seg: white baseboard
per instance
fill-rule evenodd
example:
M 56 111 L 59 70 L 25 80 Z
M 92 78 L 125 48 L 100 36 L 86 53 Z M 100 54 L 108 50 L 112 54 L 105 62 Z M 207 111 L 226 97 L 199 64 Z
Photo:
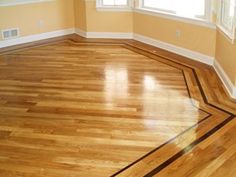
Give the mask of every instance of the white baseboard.
M 75 33 L 83 37 L 90 38 L 97 38 L 112 39 L 133 39 L 133 33 L 128 33 L 112 32 L 86 32 L 82 30 L 77 28 L 75 31 L 77 32 Z
M 37 41 L 51 38 L 58 37 L 75 33 L 75 29 L 73 28 L 69 29 L 67 29 L 55 31 L 49 32 L 38 34 L 26 36 L 21 37 L 13 39 L 0 41 L 0 48 L 2 48 L 17 45 L 26 43 L 33 42 Z
M 80 29 L 76 28 L 75 31 L 76 34 L 83 37 L 87 38 L 87 32 L 84 31 Z
M 150 45 L 166 50 L 172 52 L 186 57 L 196 61 L 210 65 L 213 65 L 214 61 L 214 57 L 208 56 L 191 50 L 176 46 L 176 45 L 171 44 L 160 41 L 152 38 L 137 34 L 133 34 L 134 38 L 133 39 Z
M 105 32 L 87 32 L 87 38 L 98 38 L 113 39 L 133 39 L 133 33 L 121 33 Z
M 229 78 L 227 74 L 226 74 L 224 70 L 217 60 L 215 59 L 214 61 L 214 65 L 213 66 L 216 72 L 220 78 L 224 85 L 227 91 L 232 98 L 236 99 L 236 88 L 232 82 Z

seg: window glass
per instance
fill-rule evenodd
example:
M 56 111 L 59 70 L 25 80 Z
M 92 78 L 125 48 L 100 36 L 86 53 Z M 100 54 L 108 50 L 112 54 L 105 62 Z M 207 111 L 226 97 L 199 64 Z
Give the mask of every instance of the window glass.
M 143 0 L 143 4 L 142 2 L 144 8 L 157 9 L 157 10 L 170 12 L 180 16 L 188 17 L 195 18 L 193 17 L 200 18 L 207 18 L 205 17 L 206 15 L 206 0 Z
M 225 30 L 232 31 L 234 27 L 233 21 L 234 23 L 235 7 L 235 0 L 223 0 L 221 3 L 221 25 L 225 27 L 223 28 L 225 28 L 227 29 Z
M 126 0 L 102 0 L 102 5 L 107 6 L 127 6 L 128 5 L 128 1 Z

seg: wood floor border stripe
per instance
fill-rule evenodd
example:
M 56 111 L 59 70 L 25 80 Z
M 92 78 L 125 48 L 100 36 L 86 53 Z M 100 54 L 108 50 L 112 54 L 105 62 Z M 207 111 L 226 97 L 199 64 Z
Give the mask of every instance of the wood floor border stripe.
M 236 115 L 226 110 L 212 104 L 208 102 L 207 98 L 201 84 L 199 80 L 196 72 L 195 69 L 187 65 L 180 63 L 169 58 L 149 51 L 129 44 L 125 44 L 127 45 L 143 51 L 158 57 L 165 59 L 178 65 L 180 65 L 189 69 L 191 69 L 192 73 L 193 74 L 200 92 L 205 104 L 226 113 L 230 115 L 228 118 L 218 125 L 205 134 L 200 138 L 196 140 L 188 146 L 172 157 L 159 166 L 154 169 L 146 175 L 144 176 L 148 177 L 152 176 L 156 174 L 168 166 L 176 160 L 187 153 L 197 145 L 201 142 L 205 140 L 223 127 L 228 123 L 234 119 Z M 160 146 L 150 152 L 142 157 L 131 164 L 127 166 L 111 176 L 112 177 L 114 177 L 118 175 L 129 168 L 145 158 L 171 142 L 180 136 L 193 128 L 209 118 L 211 116 L 209 116 L 198 122 L 197 124 L 182 132 L 178 135 L 172 139 Z M 161 61 L 157 61 L 173 67 L 175 66 L 170 65 L 167 63 Z M 157 59 L 151 58 L 149 57 L 151 56 L 147 56 L 148 58 L 156 60 Z M 184 76 L 186 85 L 187 84 L 186 79 L 185 75 Z M 187 85 L 187 89 L 189 93 L 190 94 L 190 91 Z M 139 53 L 140 54 L 146 56 L 145 54 Z M 131 50 L 133 49 L 127 48 Z M 135 51 L 134 51 L 134 52 L 138 53 Z M 191 95 L 188 96 L 190 96 L 191 99 Z
M 181 157 L 186 154 L 191 150 L 197 145 L 202 142 L 215 133 L 227 124 L 232 121 L 235 117 L 236 116 L 232 115 L 218 125 L 209 131 L 201 137 L 193 142 L 173 156 L 160 165 L 144 176 L 145 177 L 151 177 L 157 174 L 162 170 Z
M 183 135 L 185 133 L 198 126 L 212 116 L 212 114 L 200 108 L 197 108 L 200 110 L 208 114 L 206 117 L 199 121 L 197 123 L 183 131 L 181 133 L 167 141 L 161 145 L 151 151 L 135 161 L 119 171 L 112 175 L 111 177 L 114 177 L 118 175 L 129 168 L 134 165 L 140 161 L 144 159 L 153 153 L 157 151 L 166 145 L 171 143 L 179 137 Z M 190 90 L 184 73 L 183 70 L 180 69 L 182 72 L 186 86 L 188 93 L 190 99 L 191 97 Z M 196 107 L 192 102 L 190 103 L 195 107 Z M 162 62 L 162 63 L 166 64 L 163 62 Z M 178 67 L 177 69 L 179 69 Z
M 201 93 L 201 95 L 204 101 L 204 103 L 217 109 L 230 115 L 232 115 L 236 116 L 236 115 L 226 110 L 214 105 L 210 103 L 209 103 L 204 91 L 200 82 L 198 78 L 197 73 L 195 69 L 185 64 L 180 63 L 169 58 L 155 53 L 149 51 L 129 44 L 125 44 L 140 50 L 141 50 L 145 52 L 149 53 L 158 57 L 165 59 L 178 65 L 180 65 L 187 68 L 191 70 L 197 83 L 199 89 Z M 160 61 L 157 62 L 162 62 L 162 63 L 172 67 L 174 66 L 170 65 L 167 63 Z M 150 59 L 157 60 L 153 58 L 152 58 Z M 142 55 L 144 54 L 138 53 Z M 179 69 L 178 67 L 177 69 Z
M 202 86 L 195 68 L 188 64 L 178 62 L 176 60 L 151 51 L 142 47 L 130 43 L 126 41 L 118 41 L 114 42 L 104 41 L 98 41 L 94 42 L 90 41 L 77 41 L 73 39 L 64 39 L 54 42 L 72 42 L 78 44 L 83 44 L 114 45 L 119 45 L 136 53 L 138 53 L 149 58 L 165 64 L 181 71 L 183 75 L 189 97 L 191 98 L 191 94 L 185 74 L 183 69 L 177 67 L 156 59 L 158 57 L 168 61 L 178 66 L 189 69 L 195 80 L 199 90 L 204 103 L 205 104 L 213 108 L 225 113 L 230 116 L 210 130 L 199 138 L 191 143 L 164 162 L 149 172 L 144 176 L 148 177 L 153 176 L 157 174 L 162 170 L 168 166 L 187 153 L 200 143 L 202 142 L 218 131 L 223 127 L 230 122 L 235 118 L 235 114 L 231 113 L 231 112 L 213 104 L 209 102 L 207 97 Z M 157 147 L 142 157 L 138 159 L 124 168 L 112 175 L 114 177 L 133 166 L 134 165 L 160 149 L 166 145 L 170 143 L 188 131 L 202 123 L 212 116 L 212 114 L 198 107 L 196 108 L 208 114 L 207 116 L 195 124 L 174 137 L 161 145 Z M 19 50 L 23 50 L 29 48 L 40 46 L 41 45 L 37 45 L 14 49 L 2 53 L 5 54 L 12 53 Z M 196 107 L 192 101 L 191 102 L 194 107 Z M 155 57 L 151 57 L 150 55 L 155 56 Z M 40 44 L 45 45 L 47 44 Z M 142 51 L 144 52 L 137 52 Z
M 212 116 L 213 115 L 208 115 L 208 116 L 204 118 L 197 123 L 185 130 L 176 136 L 172 138 L 166 142 L 159 146 L 143 156 L 127 166 L 111 176 L 112 177 L 114 177 L 118 175 L 129 168 L 134 165 L 140 161 L 144 159 L 153 153 L 157 151 L 166 145 L 171 143 L 179 137 L 183 135 L 185 133 L 196 127 L 203 122 Z
M 129 168 L 147 157 L 160 149 L 166 145 L 171 143 L 179 137 L 183 135 L 185 133 L 198 126 L 212 116 L 212 114 L 200 108 L 197 108 L 200 110 L 208 114 L 206 117 L 199 121 L 197 123 L 190 127 L 185 130 L 176 136 L 172 138 L 166 142 L 159 146 L 143 156 L 127 166 L 111 176 L 112 177 L 114 177 L 118 175 Z M 184 73 L 183 70 L 181 70 L 184 77 L 185 82 L 189 97 L 191 98 L 190 90 Z M 161 170 L 168 166 L 169 165 L 175 161 L 171 161 L 171 163 L 166 163 L 170 161 L 171 160 L 168 160 L 162 164 L 164 165 L 162 166 L 167 165 L 161 169 Z M 182 156 L 185 153 L 179 153 L 182 154 L 181 156 L 178 155 L 178 156 L 173 157 L 173 159 L 176 158 L 175 160 Z M 191 102 L 194 107 L 196 107 L 192 102 Z M 192 149 L 194 147 L 193 145 Z

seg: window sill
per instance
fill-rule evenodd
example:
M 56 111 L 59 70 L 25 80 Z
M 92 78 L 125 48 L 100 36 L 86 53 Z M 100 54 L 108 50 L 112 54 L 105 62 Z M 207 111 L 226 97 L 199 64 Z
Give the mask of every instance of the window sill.
M 144 14 L 155 16 L 156 16 L 169 19 L 192 24 L 206 27 L 214 29 L 216 29 L 216 25 L 208 21 L 199 19 L 197 18 L 189 18 L 180 16 L 166 12 L 154 10 L 143 8 L 137 8 L 136 7 L 135 12 L 139 13 Z
M 103 7 L 96 7 L 97 11 L 104 11 L 119 12 L 131 12 L 134 10 L 130 7 L 107 7 L 101 6 Z

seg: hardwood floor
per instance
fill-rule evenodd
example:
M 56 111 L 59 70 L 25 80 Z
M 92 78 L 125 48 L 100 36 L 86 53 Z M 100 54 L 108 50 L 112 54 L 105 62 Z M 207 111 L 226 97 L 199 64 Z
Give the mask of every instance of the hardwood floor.
M 7 50 L 3 49 L 0 55 L 0 176 L 7 177 L 24 176 L 45 177 L 130 176 L 158 176 L 162 177 L 171 176 L 186 176 L 209 177 L 222 176 L 235 177 L 236 141 L 235 135 L 236 131 L 236 102 L 227 96 L 219 79 L 211 67 L 192 61 L 180 56 L 131 40 L 106 40 L 86 39 L 75 36 L 69 36 L 65 38 L 32 47 L 28 45 L 21 48 Z

